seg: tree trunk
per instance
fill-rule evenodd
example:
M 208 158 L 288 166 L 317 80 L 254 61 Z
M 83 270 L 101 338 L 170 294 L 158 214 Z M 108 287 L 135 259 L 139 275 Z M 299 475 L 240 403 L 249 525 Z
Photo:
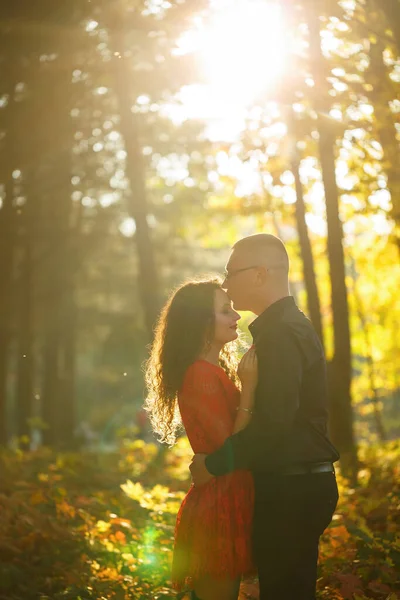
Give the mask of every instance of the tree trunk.
M 306 210 L 303 192 L 303 188 L 300 177 L 300 160 L 298 151 L 296 145 L 297 139 L 294 131 L 295 115 L 291 108 L 287 116 L 288 136 L 293 142 L 293 147 L 291 159 L 291 168 L 295 181 L 296 200 L 295 209 L 296 224 L 299 237 L 300 252 L 303 266 L 303 273 L 307 296 L 308 311 L 310 319 L 324 347 L 324 341 L 320 303 L 315 273 L 314 262 L 311 243 L 308 233 L 308 229 L 306 221 Z
M 352 260 L 351 270 L 352 272 L 352 291 L 355 303 L 356 309 L 364 339 L 365 355 L 367 362 L 367 366 L 369 385 L 370 397 L 373 404 L 373 410 L 375 425 L 378 437 L 381 442 L 386 441 L 387 437 L 382 418 L 382 412 L 380 406 L 378 390 L 376 383 L 375 372 L 375 365 L 372 353 L 372 346 L 370 336 L 370 328 L 363 305 L 362 299 L 358 291 L 357 284 L 357 273 L 354 260 Z
M 292 161 L 291 169 L 295 179 L 296 199 L 295 210 L 296 222 L 299 239 L 300 249 L 303 267 L 303 273 L 307 296 L 308 311 L 310 318 L 323 346 L 324 346 L 324 340 L 319 297 L 315 273 L 311 243 L 308 234 L 308 230 L 305 217 L 306 213 L 302 186 L 300 178 L 299 168 L 300 164 L 297 158 Z
M 160 309 L 160 299 L 158 278 L 153 245 L 151 239 L 148 217 L 149 211 L 146 187 L 146 173 L 143 158 L 137 117 L 131 109 L 133 103 L 132 90 L 129 84 L 133 75 L 127 64 L 132 58 L 124 58 L 125 45 L 124 40 L 125 35 L 123 19 L 115 12 L 109 16 L 113 51 L 119 50 L 118 56 L 114 58 L 112 68 L 121 119 L 121 132 L 125 141 L 125 149 L 127 154 L 126 165 L 126 174 L 130 184 L 130 191 L 128 197 L 128 203 L 129 211 L 136 224 L 135 239 L 139 268 L 139 288 L 145 323 L 149 338 L 152 339 L 154 325 Z
M 382 8 L 386 16 L 388 25 L 392 30 L 397 50 L 398 55 L 400 56 L 400 4 L 399 0 L 383 0 L 379 3 Z
M 74 259 L 74 250 L 69 244 L 71 252 L 69 260 L 69 264 L 65 264 L 63 288 L 62 313 L 60 356 L 61 360 L 60 371 L 60 387 L 59 391 L 60 397 L 59 417 L 61 420 L 59 426 L 59 443 L 65 448 L 72 448 L 74 441 L 74 433 L 76 425 L 75 418 L 75 384 L 76 352 L 76 308 L 74 294 L 74 280 L 73 276 L 76 268 L 76 262 Z
M 71 448 L 74 429 L 74 415 L 75 325 L 74 291 L 72 275 L 75 264 L 72 245 L 68 210 L 70 206 L 69 187 L 65 181 L 66 188 L 61 185 L 60 195 L 57 199 L 56 210 L 51 216 L 47 233 L 49 252 L 43 266 L 46 289 L 45 296 L 45 304 L 47 308 L 45 316 L 44 375 L 42 403 L 43 407 L 43 418 L 50 428 L 45 431 L 44 437 L 46 444 Z M 57 163 L 63 165 L 70 179 L 69 160 L 65 157 Z M 54 165 L 54 175 L 58 174 L 58 180 L 62 182 L 64 178 Z M 48 219 L 51 213 L 48 205 L 45 210 Z
M 72 274 L 75 267 L 74 252 L 71 242 L 70 217 L 69 211 L 71 207 L 69 182 L 70 178 L 70 164 L 68 150 L 65 155 L 60 152 L 51 168 L 51 176 L 59 182 L 59 195 L 55 198 L 48 198 L 42 210 L 48 225 L 45 229 L 45 257 L 41 264 L 44 287 L 44 331 L 42 413 L 43 419 L 48 427 L 44 432 L 44 440 L 46 444 L 64 448 L 72 445 L 74 425 L 74 355 L 75 323 L 73 297 L 73 283 Z
M 58 189 L 58 194 L 46 196 L 43 208 L 43 217 L 47 223 L 45 230 L 45 258 L 42 262 L 42 275 L 45 289 L 44 300 L 45 311 L 44 316 L 45 339 L 44 345 L 43 417 L 49 426 L 45 433 L 44 438 L 47 444 L 66 447 L 71 445 L 73 435 L 74 423 L 73 368 L 73 361 L 71 357 L 74 345 L 73 287 L 72 274 L 75 263 L 73 256 L 74 250 L 71 243 L 70 211 L 72 206 L 70 184 L 71 175 L 70 146 L 64 150 L 60 149 L 49 166 L 49 178 L 52 189 Z M 57 118 L 67 126 L 69 117 L 61 111 Z M 58 137 L 64 140 L 68 132 L 58 130 Z M 67 141 L 61 146 L 68 145 Z
M 29 436 L 30 432 L 29 420 L 32 416 L 33 398 L 33 372 L 34 368 L 33 361 L 33 286 L 32 235 L 33 219 L 28 218 L 33 214 L 29 206 L 25 210 L 25 226 L 23 234 L 23 251 L 21 261 L 19 293 L 19 323 L 17 369 L 17 394 L 16 401 L 17 423 L 17 436 Z M 32 198 L 28 201 L 28 205 L 32 202 Z
M 5 134 L 0 146 L 0 168 L 1 180 L 4 184 L 3 204 L 0 209 L 0 445 L 6 445 L 8 439 L 7 416 L 7 382 L 9 351 L 12 339 L 13 305 L 12 299 L 13 295 L 13 275 L 16 240 L 17 219 L 14 204 L 14 181 L 11 173 L 16 169 L 15 156 L 15 150 L 17 142 L 15 138 L 15 125 L 18 117 L 16 104 L 14 98 L 14 90 L 16 81 L 15 68 L 15 62 L 9 51 L 11 43 L 8 36 L 4 35 L 2 39 L 1 50 L 5 55 L 5 90 L 8 94 L 8 105 L 0 111 L 3 116 L 1 124 L 1 129 Z
M 60 342 L 58 332 L 54 326 L 51 316 L 47 321 L 44 339 L 43 358 L 43 376 L 42 399 L 42 419 L 45 425 L 43 433 L 43 442 L 50 447 L 56 445 L 57 441 L 58 426 L 57 411 L 58 396 L 60 387 L 59 366 L 59 354 Z
M 289 162 L 291 171 L 294 177 L 296 196 L 295 211 L 296 225 L 299 238 L 300 254 L 303 267 L 303 275 L 307 298 L 308 313 L 323 347 L 325 347 L 320 302 L 315 272 L 313 253 L 306 220 L 306 208 L 300 174 L 300 154 L 297 147 L 298 137 L 296 130 L 296 115 L 292 105 L 296 100 L 296 91 L 295 82 L 293 81 L 284 87 L 285 94 L 282 103 L 282 110 L 288 128 L 287 138 L 289 146 Z M 297 15 L 288 6 L 284 9 L 289 35 L 293 35 L 299 25 Z
M 4 204 L 0 210 L 0 445 L 6 445 L 8 439 L 7 420 L 7 380 L 9 352 L 12 336 L 11 324 L 12 322 L 12 280 L 13 264 L 15 245 L 15 213 L 12 205 L 13 199 L 13 186 L 10 172 L 5 188 Z
M 313 4 L 307 4 L 307 21 L 309 33 L 309 53 L 315 88 L 314 107 L 317 111 L 318 119 L 317 123 L 319 136 L 319 156 L 325 193 L 327 220 L 327 240 L 331 287 L 331 299 L 333 318 L 334 352 L 328 370 L 330 398 L 330 433 L 341 454 L 341 466 L 348 475 L 355 475 L 357 467 L 357 459 L 353 428 L 353 416 L 351 402 L 351 348 L 347 291 L 345 279 L 345 264 L 342 240 L 343 236 L 342 225 L 339 214 L 339 197 L 335 174 L 335 160 L 334 147 L 335 139 L 323 115 L 327 112 L 329 103 L 327 91 L 327 77 L 329 73 L 321 49 L 321 45 L 318 14 L 315 13 Z
M 32 82 L 38 116 L 37 137 L 40 142 L 43 156 L 38 161 L 46 176 L 41 195 L 41 221 L 44 233 L 42 245 L 44 258 L 41 262 L 41 272 L 44 290 L 43 315 L 44 329 L 42 413 L 49 428 L 43 432 L 45 443 L 65 448 L 72 445 L 74 426 L 74 356 L 74 347 L 73 272 L 75 265 L 73 235 L 71 223 L 72 201 L 72 160 L 74 141 L 74 131 L 71 115 L 76 92 L 71 76 L 73 71 L 75 54 L 71 52 L 68 37 L 62 36 L 55 40 L 53 29 L 49 29 L 49 42 L 56 48 L 57 58 L 44 70 L 39 64 L 37 77 Z M 63 18 L 63 8 L 56 6 L 48 18 L 50 24 Z
M 367 79 L 373 88 L 368 93 L 369 98 L 374 107 L 378 135 L 379 141 L 383 150 L 384 166 L 387 177 L 387 185 L 391 196 L 392 204 L 391 215 L 395 223 L 394 239 L 400 254 L 400 158 L 399 143 L 396 136 L 396 131 L 394 119 L 388 102 L 393 99 L 392 92 L 392 86 L 388 80 L 387 69 L 383 59 L 383 52 L 384 48 L 379 40 L 374 44 L 371 43 L 370 50 L 370 65 L 367 75 Z

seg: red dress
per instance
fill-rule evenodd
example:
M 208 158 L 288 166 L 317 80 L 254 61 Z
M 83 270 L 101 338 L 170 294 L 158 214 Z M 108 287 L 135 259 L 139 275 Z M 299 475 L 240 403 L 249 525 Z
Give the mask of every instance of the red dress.
M 180 590 L 205 574 L 217 578 L 234 578 L 255 572 L 251 556 L 251 534 L 254 498 L 253 478 L 249 471 L 239 470 L 226 475 L 215 477 L 205 485 L 197 487 L 191 486 L 178 512 L 175 533 L 175 543 L 172 572 L 172 580 L 174 588 Z M 194 453 L 211 453 L 222 445 L 226 438 L 232 434 L 240 393 L 223 369 L 203 360 L 198 360 L 188 368 L 182 387 L 178 395 L 179 408 L 185 430 Z

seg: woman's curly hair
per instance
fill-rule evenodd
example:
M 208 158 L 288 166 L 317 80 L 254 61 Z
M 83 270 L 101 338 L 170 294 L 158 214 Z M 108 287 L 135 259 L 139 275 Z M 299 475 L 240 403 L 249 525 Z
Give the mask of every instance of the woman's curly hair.
M 192 280 L 183 284 L 174 291 L 162 310 L 156 326 L 154 339 L 149 358 L 145 366 L 145 377 L 148 393 L 143 407 L 148 411 L 153 428 L 158 435 L 160 441 L 173 445 L 176 440 L 176 434 L 181 425 L 177 399 L 178 392 L 182 385 L 187 368 L 198 359 L 204 349 L 206 341 L 213 339 L 215 322 L 214 298 L 216 290 L 221 289 L 221 281 L 217 278 L 212 279 Z M 220 364 L 232 380 L 238 385 L 236 341 L 225 345 L 220 354 Z

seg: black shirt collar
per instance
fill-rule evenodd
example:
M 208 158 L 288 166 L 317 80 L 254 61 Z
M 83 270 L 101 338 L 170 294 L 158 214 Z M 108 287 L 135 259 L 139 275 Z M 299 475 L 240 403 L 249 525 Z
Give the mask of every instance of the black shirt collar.
M 283 313 L 285 309 L 291 306 L 295 306 L 295 302 L 293 296 L 287 296 L 278 300 L 272 304 L 252 322 L 249 326 L 249 330 L 253 338 L 257 337 L 261 330 L 270 323 L 279 320 Z

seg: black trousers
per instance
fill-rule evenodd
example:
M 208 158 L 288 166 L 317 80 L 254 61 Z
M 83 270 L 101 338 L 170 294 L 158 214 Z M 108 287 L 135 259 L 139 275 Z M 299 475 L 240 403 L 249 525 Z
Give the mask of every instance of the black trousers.
M 302 475 L 268 475 L 254 474 L 255 484 L 255 506 L 253 538 L 255 559 L 258 569 L 260 588 L 260 600 L 315 600 L 319 537 L 331 521 L 338 499 L 337 483 L 333 472 Z

